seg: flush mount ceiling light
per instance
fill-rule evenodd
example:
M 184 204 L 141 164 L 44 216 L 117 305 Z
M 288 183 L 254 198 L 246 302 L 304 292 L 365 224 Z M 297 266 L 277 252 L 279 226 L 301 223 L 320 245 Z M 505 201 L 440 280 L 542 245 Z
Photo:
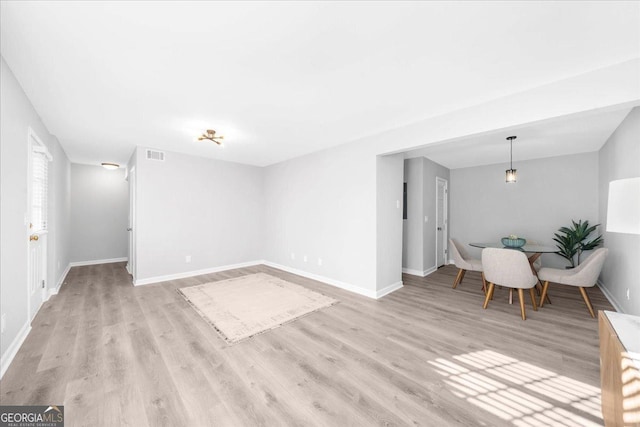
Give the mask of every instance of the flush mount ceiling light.
M 101 163 L 102 167 L 109 170 L 115 170 L 119 168 L 119 164 L 106 162 L 102 162 L 104 163 Z
M 199 136 L 197 139 L 199 141 L 206 140 L 204 139 L 209 140 L 214 142 L 219 145 L 222 145 L 222 141 L 220 140 L 224 139 L 224 136 L 216 136 L 216 131 L 214 130 L 206 130 L 206 132 Z
M 516 169 L 513 169 L 512 159 L 513 145 L 513 141 L 518 137 L 514 136 L 510 136 L 506 138 L 506 139 L 510 141 L 510 169 L 506 170 L 506 183 L 515 183 L 517 178 L 517 173 Z

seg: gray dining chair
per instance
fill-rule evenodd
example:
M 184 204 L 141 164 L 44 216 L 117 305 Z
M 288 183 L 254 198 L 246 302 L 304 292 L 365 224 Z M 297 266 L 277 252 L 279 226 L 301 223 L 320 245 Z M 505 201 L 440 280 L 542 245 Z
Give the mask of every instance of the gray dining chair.
M 596 283 L 599 276 L 608 253 L 608 248 L 598 248 L 591 255 L 576 268 L 570 269 L 543 268 L 538 272 L 538 276 L 544 283 L 540 303 L 541 308 L 544 303 L 544 299 L 548 292 L 549 284 L 551 282 L 564 285 L 578 287 L 580 292 L 592 318 L 596 317 L 591 302 L 585 288 L 593 287 Z
M 480 272 L 482 276 L 483 286 L 482 288 L 485 293 L 487 288 L 481 260 L 475 259 L 469 256 L 467 252 L 464 249 L 462 245 L 454 239 L 449 239 L 449 243 L 450 253 L 456 266 L 459 270 L 453 284 L 453 290 L 462 282 L 466 271 L 473 271 Z
M 521 314 L 522 319 L 526 320 L 524 296 L 524 289 L 529 289 L 531 299 L 534 311 L 537 311 L 536 299 L 533 289 L 537 282 L 537 278 L 533 273 L 528 259 L 524 253 L 516 250 L 509 249 L 487 248 L 482 250 L 482 263 L 485 277 L 489 285 L 485 298 L 483 308 L 486 309 L 492 297 L 496 285 L 510 288 L 517 289 L 519 298 Z

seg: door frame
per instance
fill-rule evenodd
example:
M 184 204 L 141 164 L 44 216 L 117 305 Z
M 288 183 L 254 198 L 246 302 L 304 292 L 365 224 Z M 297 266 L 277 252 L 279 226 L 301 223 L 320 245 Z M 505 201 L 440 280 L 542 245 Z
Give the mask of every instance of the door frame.
M 444 265 L 448 265 L 449 261 L 448 256 L 448 181 L 447 179 L 436 176 L 435 209 L 436 213 L 435 230 L 435 269 L 439 269 L 438 262 L 438 250 L 441 244 L 442 246 L 444 261 Z M 438 224 L 439 220 L 438 213 L 438 191 L 440 183 L 444 183 L 443 206 L 443 227 L 442 242 L 438 243 Z
M 49 162 L 52 158 L 47 147 L 31 127 L 28 127 L 27 136 L 27 145 L 28 149 L 27 158 L 27 201 L 25 222 L 26 228 L 26 233 L 25 237 L 28 242 L 26 247 L 27 255 L 27 284 L 26 289 L 27 293 L 28 313 L 29 322 L 33 321 L 37 313 L 47 299 L 48 274 L 47 263 L 48 262 L 47 239 L 48 229 L 38 233 L 39 239 L 38 244 L 42 245 L 42 259 L 41 264 L 42 274 L 45 281 L 45 286 L 40 290 L 41 298 L 37 309 L 32 309 L 32 300 L 31 285 L 32 279 L 31 248 L 30 237 L 32 233 L 30 225 L 32 217 L 33 155 L 35 145 L 42 149 Z M 49 205 L 49 193 L 47 190 L 47 210 Z M 48 178 L 47 182 L 49 186 Z
M 128 260 L 126 267 L 127 271 L 131 274 L 134 284 L 136 279 L 136 202 L 136 169 L 134 165 L 131 168 L 127 170 L 127 174 L 126 178 L 129 183 L 129 211 L 128 236 L 129 240 L 128 245 L 129 249 Z

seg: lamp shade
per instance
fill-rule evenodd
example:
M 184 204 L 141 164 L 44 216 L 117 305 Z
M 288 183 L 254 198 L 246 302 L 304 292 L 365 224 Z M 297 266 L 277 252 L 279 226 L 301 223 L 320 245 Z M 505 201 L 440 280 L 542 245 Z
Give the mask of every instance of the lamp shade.
M 609 185 L 606 232 L 611 232 L 633 234 L 640 234 L 640 177 L 624 179 L 609 182 Z

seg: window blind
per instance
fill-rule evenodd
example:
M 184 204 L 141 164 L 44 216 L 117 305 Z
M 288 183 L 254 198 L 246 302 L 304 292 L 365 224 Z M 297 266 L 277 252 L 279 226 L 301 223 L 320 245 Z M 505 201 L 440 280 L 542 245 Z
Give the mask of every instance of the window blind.
M 48 198 L 48 165 L 49 159 L 46 152 L 34 147 L 32 155 L 32 180 L 31 215 L 32 233 L 42 232 L 47 230 L 47 216 L 48 208 L 47 204 Z

